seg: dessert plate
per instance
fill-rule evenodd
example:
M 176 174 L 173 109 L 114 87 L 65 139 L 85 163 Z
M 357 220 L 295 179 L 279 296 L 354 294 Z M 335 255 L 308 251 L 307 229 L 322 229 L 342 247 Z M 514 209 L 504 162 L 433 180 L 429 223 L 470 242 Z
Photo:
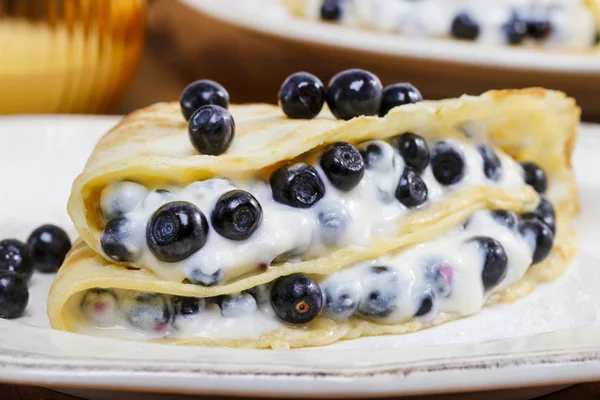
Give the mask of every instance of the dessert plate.
M 181 347 L 122 341 L 84 336 L 50 330 L 45 311 L 45 298 L 54 275 L 34 274 L 31 283 L 31 300 L 24 317 L 14 321 L 0 320 L 0 381 L 65 387 L 154 391 L 179 393 L 306 397 L 317 396 L 362 397 L 502 389 L 526 386 L 557 385 L 600 378 L 600 316 L 595 305 L 600 303 L 597 239 L 599 235 L 600 207 L 596 200 L 600 193 L 600 184 L 595 176 L 596 155 L 600 152 L 600 126 L 584 124 L 574 159 L 582 194 L 582 212 L 576 222 L 580 237 L 580 250 L 575 265 L 563 277 L 541 287 L 532 295 L 513 304 L 505 304 L 486 309 L 477 315 L 411 335 L 375 337 L 343 342 L 327 347 L 285 351 Z M 29 117 L 0 117 L 0 181 L 4 184 L 0 212 L 0 236 L 24 239 L 33 228 L 47 222 L 59 224 L 74 234 L 65 210 L 70 183 L 80 170 L 98 137 L 119 120 L 115 117 Z

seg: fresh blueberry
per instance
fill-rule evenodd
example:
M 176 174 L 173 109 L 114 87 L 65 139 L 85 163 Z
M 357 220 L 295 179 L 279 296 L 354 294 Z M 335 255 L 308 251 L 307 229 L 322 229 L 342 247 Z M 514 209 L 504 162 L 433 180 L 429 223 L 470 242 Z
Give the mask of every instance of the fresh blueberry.
M 325 283 L 323 290 L 325 299 L 324 312 L 328 317 L 334 320 L 339 321 L 347 320 L 349 318 L 356 312 L 359 306 L 361 298 L 360 287 L 360 283 L 356 281 L 338 282 L 334 280 L 331 284 Z
M 194 148 L 201 154 L 214 155 L 218 155 L 223 153 L 230 147 L 235 135 L 235 122 L 230 112 L 226 109 L 216 105 L 208 105 L 197 110 L 190 118 L 189 123 L 188 136 Z
M 321 167 L 333 186 L 343 191 L 349 191 L 359 184 L 364 174 L 364 162 L 360 153 L 355 147 L 348 143 L 339 142 L 330 146 L 323 154 L 320 161 Z
M 365 164 L 365 169 L 374 170 L 385 172 L 392 170 L 396 166 L 397 162 L 396 158 L 400 159 L 393 147 L 385 141 L 377 140 L 364 143 L 360 145 L 360 152 Z
M 424 293 L 421 294 L 420 297 L 419 307 L 413 317 L 421 317 L 425 316 L 429 314 L 434 310 L 435 300 L 435 295 L 433 291 L 429 288 L 424 290 Z
M 204 273 L 200 268 L 194 268 L 187 276 L 188 280 L 192 283 L 198 285 L 209 287 L 217 285 L 223 279 L 224 275 L 224 271 L 221 269 L 219 269 L 215 272 L 211 274 Z
M 27 244 L 15 239 L 7 239 L 0 241 L 0 273 L 7 271 L 14 272 L 22 276 L 26 282 L 29 280 L 33 272 L 34 267 L 34 263 L 30 248 Z
M 175 262 L 183 260 L 187 258 L 204 246 L 208 238 L 209 230 L 208 223 L 205 216 L 196 206 L 191 203 L 182 201 L 166 203 L 154 213 L 147 227 L 146 234 L 146 240 L 149 247 L 152 252 L 159 260 L 167 262 Z
M 523 169 L 524 173 L 524 179 L 526 183 L 534 188 L 538 193 L 542 194 L 546 192 L 548 184 L 547 177 L 545 171 L 535 163 L 531 162 L 522 162 L 521 165 Z
M 56 272 L 61 266 L 67 254 L 71 248 L 71 242 L 69 237 L 63 229 L 54 225 L 48 224 L 39 227 L 31 233 L 27 241 L 30 248 L 34 263 L 36 269 L 42 272 Z
M 142 253 L 141 245 L 135 240 L 137 236 L 135 233 L 136 227 L 132 221 L 124 217 L 120 217 L 109 221 L 105 227 L 101 239 L 101 246 L 106 255 L 118 262 L 132 262 L 137 260 Z
M 429 163 L 430 159 L 430 154 L 428 145 L 422 137 L 412 133 L 407 132 L 392 138 L 392 143 L 398 150 L 406 165 L 412 168 L 419 173 L 423 172 Z
M 433 148 L 431 154 L 431 162 L 433 175 L 439 183 L 446 186 L 456 184 L 464 177 L 466 167 L 464 157 L 459 149 L 454 147 L 449 142 L 437 142 Z
M 0 273 L 0 318 L 9 319 L 21 317 L 28 303 L 29 297 L 29 293 L 26 281 L 22 276 L 14 272 L 4 271 Z
M 451 266 L 443 260 L 434 260 L 427 263 L 424 270 L 425 279 L 430 283 L 433 288 L 436 295 L 441 298 L 448 298 L 452 293 L 452 286 L 454 282 L 454 272 Z
M 300 119 L 311 119 L 317 116 L 320 112 L 325 101 L 325 90 L 321 81 L 315 76 L 306 72 L 298 72 L 289 76 L 284 82 L 279 91 L 279 99 L 280 105 L 283 111 L 289 118 Z
M 352 221 L 351 215 L 343 205 L 337 202 L 326 202 L 321 206 L 319 208 L 317 216 L 320 232 L 320 240 L 327 245 L 332 246 L 340 245 Z
M 205 308 L 206 300 L 203 298 L 194 297 L 174 296 L 171 301 L 172 303 L 173 309 L 176 315 L 180 315 L 187 318 L 191 317 L 198 314 Z
M 319 201 L 325 195 L 325 187 L 316 170 L 312 167 L 303 163 L 297 163 L 284 166 L 275 171 L 271 177 L 270 181 L 273 197 L 277 202 L 293 207 L 300 208 L 309 208 Z
M 165 298 L 159 294 L 147 292 L 130 292 L 123 300 L 121 304 L 121 309 L 126 319 L 133 326 L 143 331 L 160 331 L 164 329 L 170 320 L 170 316 L 168 304 Z
M 480 33 L 480 26 L 476 20 L 468 13 L 463 11 L 456 15 L 452 22 L 451 27 L 451 34 L 456 38 L 470 40 L 476 40 Z
M 427 201 L 428 191 L 426 184 L 415 170 L 409 167 L 406 167 L 399 181 L 395 194 L 396 198 L 406 207 L 411 208 L 419 206 L 423 204 Z
M 525 22 L 515 13 L 514 13 L 508 21 L 502 26 L 506 39 L 507 43 L 514 45 L 521 44 L 525 38 L 527 34 L 527 26 Z
M 508 257 L 502 244 L 493 238 L 487 237 L 479 236 L 468 240 L 477 244 L 484 258 L 484 261 L 481 276 L 485 292 L 498 285 L 506 275 L 508 264 Z
M 257 304 L 264 304 L 270 301 L 270 284 L 262 284 L 264 285 L 255 286 L 245 291 L 253 296 Z
M 212 225 L 216 232 L 228 239 L 237 241 L 244 240 L 250 237 L 260 225 L 263 215 L 262 207 L 253 195 L 243 190 L 233 190 L 226 193 L 219 198 L 211 215 L 211 219 Z
M 114 292 L 108 289 L 94 288 L 96 289 L 91 289 L 86 292 L 81 302 L 81 309 L 84 316 L 96 326 L 106 327 L 114 325 L 117 317 L 119 307 L 118 305 L 118 301 Z
M 319 313 L 323 305 L 323 295 L 320 288 L 316 282 L 307 276 L 299 273 L 278 278 L 274 283 L 271 289 L 271 304 L 276 315 L 282 320 L 288 323 L 295 324 L 301 324 L 306 323 L 314 319 Z
M 537 40 L 542 40 L 548 37 L 552 32 L 553 27 L 551 22 L 547 19 L 538 17 L 525 20 L 527 35 Z
M 382 99 L 379 111 L 379 116 L 382 117 L 386 115 L 390 110 L 398 106 L 420 102 L 424 99 L 418 89 L 409 83 L 397 83 L 395 84 L 389 85 L 384 88 L 382 94 Z
M 491 180 L 496 182 L 500 180 L 502 175 L 502 169 L 500 160 L 494 151 L 490 146 L 486 145 L 482 145 L 477 148 L 482 158 L 483 162 L 483 166 L 484 172 L 486 177 Z
M 100 198 L 100 204 L 103 216 L 108 221 L 115 218 L 123 216 L 127 213 L 135 209 L 138 204 L 148 195 L 148 190 L 145 186 L 132 182 L 125 181 L 112 184 L 106 187 L 102 192 Z
M 531 219 L 529 220 L 522 220 L 519 224 L 519 231 L 521 235 L 525 240 L 533 251 L 532 258 L 532 264 L 536 264 L 544 260 L 550 253 L 552 249 L 554 240 L 554 236 L 551 230 L 547 225 L 540 221 L 535 219 Z
M 366 288 L 357 311 L 360 315 L 375 318 L 384 318 L 390 316 L 397 308 L 396 301 L 401 289 L 400 286 L 401 282 L 399 276 L 395 270 L 385 266 L 374 266 L 369 269 L 372 275 L 370 283 L 364 287 Z
M 509 210 L 492 210 L 491 214 L 494 220 L 510 229 L 515 229 L 518 223 L 518 219 L 515 213 Z
M 324 0 L 320 10 L 321 19 L 328 21 L 337 21 L 341 19 L 342 15 L 342 11 L 341 0 Z
M 349 120 L 355 117 L 364 115 L 368 116 L 377 115 L 379 110 L 382 98 L 382 85 L 378 77 L 370 72 L 359 69 L 351 69 L 339 73 L 332 78 L 327 89 L 327 103 L 334 116 L 339 119 Z
M 550 201 L 544 196 L 540 196 L 540 202 L 537 208 L 532 213 L 528 213 L 521 215 L 521 218 L 526 220 L 533 219 L 538 219 L 549 227 L 554 235 L 556 232 L 556 217 L 554 208 Z
M 177 197 L 173 195 L 170 191 L 162 189 L 157 189 L 150 192 L 142 202 L 142 207 L 146 209 L 156 210 L 163 205 L 170 202 L 177 201 Z
M 366 167 L 366 169 L 370 169 L 374 165 L 378 164 L 383 157 L 383 150 L 378 143 L 372 142 L 363 147 L 360 151 L 362 157 Z
M 189 120 L 196 110 L 204 106 L 211 105 L 216 105 L 221 107 L 227 109 L 229 104 L 229 95 L 223 86 L 211 80 L 198 80 L 187 86 L 183 91 L 180 98 L 180 104 L 182 113 L 186 120 Z
M 257 310 L 257 303 L 253 296 L 247 293 L 241 293 L 233 295 L 224 295 L 219 298 L 219 304 L 221 308 L 221 312 L 222 316 L 232 318 L 244 317 L 249 316 Z

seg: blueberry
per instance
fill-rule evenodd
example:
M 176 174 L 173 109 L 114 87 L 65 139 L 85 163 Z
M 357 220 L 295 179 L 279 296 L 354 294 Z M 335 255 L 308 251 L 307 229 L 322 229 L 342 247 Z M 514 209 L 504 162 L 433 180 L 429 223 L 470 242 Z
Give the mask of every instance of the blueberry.
M 30 248 L 34 263 L 36 269 L 42 272 L 56 272 L 61 266 L 67 254 L 71 248 L 71 242 L 68 236 L 64 230 L 54 225 L 48 224 L 39 227 L 31 233 L 27 241 Z
M 84 316 L 96 326 L 106 327 L 114 325 L 117 317 L 119 307 L 117 298 L 113 290 L 96 288 L 95 289 L 91 289 L 86 292 L 81 302 L 81 309 Z
M 166 300 L 161 294 L 146 292 L 130 292 L 123 300 L 121 304 L 121 310 L 129 323 L 136 328 L 145 331 L 159 331 L 165 328 L 170 319 L 170 315 L 168 305 Z
M 433 287 L 435 295 L 441 298 L 448 298 L 452 293 L 452 286 L 454 282 L 454 272 L 451 266 L 443 260 L 434 260 L 427 263 L 424 270 L 424 274 L 425 278 L 430 284 Z
M 330 318 L 337 321 L 342 321 L 351 317 L 357 310 L 359 306 L 361 298 L 360 287 L 360 283 L 356 281 L 346 282 L 336 282 L 335 280 L 329 285 L 325 284 L 323 291 L 325 300 L 324 313 Z
M 323 84 L 318 78 L 311 74 L 306 72 L 298 72 L 289 76 L 284 82 L 279 91 L 279 102 L 283 111 L 289 118 L 300 119 L 311 119 L 317 116 L 320 112 L 325 101 L 325 90 Z
M 321 157 L 320 164 L 325 174 L 334 187 L 343 191 L 349 191 L 359 184 L 364 174 L 364 162 L 360 153 L 355 147 L 348 143 L 339 142 L 328 147 Z
M 216 105 L 208 105 L 197 110 L 191 117 L 189 121 L 188 134 L 190 140 L 194 148 L 201 154 L 214 155 L 218 155 L 223 153 L 230 147 L 235 135 L 235 122 L 230 112 L 226 109 Z
M 255 286 L 245 291 L 253 296 L 257 304 L 263 304 L 269 302 L 270 298 L 270 284 L 262 284 L 264 285 Z
M 101 246 L 106 255 L 116 261 L 121 262 L 132 262 L 137 260 L 141 254 L 142 250 L 140 245 L 136 241 L 135 227 L 132 221 L 124 217 L 120 217 L 109 221 L 105 227 L 101 239 Z
M 395 194 L 396 198 L 406 207 L 411 208 L 419 206 L 423 204 L 427 201 L 428 191 L 426 184 L 415 170 L 409 167 L 406 167 L 399 181 Z
M 352 217 L 345 207 L 341 204 L 336 202 L 326 202 L 323 206 L 319 208 L 317 216 L 320 232 L 320 240 L 327 245 L 332 246 L 340 245 L 352 221 Z
M 180 315 L 184 317 L 191 317 L 201 312 L 205 308 L 206 300 L 203 298 L 193 297 L 177 296 L 173 296 L 171 301 L 174 311 L 176 315 Z
M 278 278 L 274 283 L 271 289 L 271 304 L 276 315 L 283 321 L 293 324 L 299 324 L 306 323 L 314 319 L 319 313 L 323 305 L 323 296 L 320 288 L 316 282 L 307 276 L 299 273 Z
M 413 317 L 422 317 L 432 312 L 434 308 L 435 300 L 435 295 L 431 289 L 426 289 L 423 294 L 421 294 L 420 298 L 419 307 Z
M 303 163 L 297 163 L 284 166 L 275 171 L 271 177 L 270 181 L 273 197 L 277 202 L 298 208 L 309 208 L 319 201 L 325 195 L 325 187 L 316 170 L 312 167 Z
M 328 21 L 337 21 L 341 19 L 342 15 L 342 11 L 341 0 L 324 0 L 320 10 L 321 19 Z
M 556 217 L 554 208 L 550 201 L 544 196 L 540 196 L 540 202 L 537 208 L 531 213 L 522 214 L 521 218 L 526 220 L 531 219 L 538 219 L 549 227 L 554 235 L 556 231 Z
M 371 169 L 369 168 L 376 165 L 380 162 L 384 155 L 383 150 L 379 144 L 375 143 L 370 143 L 363 147 L 360 152 L 366 167 L 366 169 Z
M 384 88 L 382 94 L 382 99 L 379 111 L 379 116 L 382 117 L 386 115 L 394 107 L 420 102 L 424 99 L 418 89 L 409 83 L 397 83 L 395 84 L 389 85 Z
M 544 260 L 550 253 L 552 249 L 554 240 L 554 236 L 550 228 L 542 222 L 534 219 L 522 220 L 519 224 L 519 231 L 521 235 L 525 240 L 533 251 L 532 260 L 532 264 L 536 264 Z
M 182 113 L 185 119 L 189 120 L 196 110 L 204 106 L 211 105 L 216 105 L 221 107 L 227 109 L 229 104 L 229 95 L 223 86 L 211 80 L 198 80 L 187 86 L 183 91 L 180 98 L 180 104 Z
M 461 151 L 447 142 L 438 142 L 431 151 L 431 159 L 432 171 L 435 178 L 439 183 L 446 186 L 456 184 L 464 177 L 466 168 L 464 158 Z
M 162 189 L 157 189 L 150 192 L 142 202 L 142 207 L 146 209 L 156 210 L 161 206 L 169 202 L 177 201 L 177 197 L 173 195 L 170 191 Z
M 484 172 L 486 177 L 491 180 L 496 182 L 500 180 L 502 175 L 502 169 L 500 160 L 494 151 L 490 146 L 486 145 L 482 145 L 477 147 L 483 161 L 483 166 Z
M 14 239 L 6 239 L 1 241 L 0 242 L 0 273 L 7 271 L 14 272 L 22 276 L 25 281 L 29 280 L 33 272 L 34 266 L 34 261 L 32 256 L 30 247 L 21 241 Z
M 387 172 L 393 170 L 398 164 L 400 158 L 392 146 L 387 142 L 379 140 L 375 140 L 364 143 L 360 145 L 360 152 L 365 164 L 365 168 L 369 170 L 376 170 L 382 172 Z
M 551 33 L 553 28 L 551 23 L 548 19 L 540 18 L 534 18 L 525 20 L 527 35 L 537 40 L 541 40 L 547 38 Z
M 237 241 L 244 240 L 250 237 L 260 225 L 263 215 L 262 207 L 253 195 L 243 190 L 233 190 L 226 193 L 219 198 L 211 215 L 211 219 L 212 225 L 216 232 L 226 238 Z
M 522 162 L 521 165 L 523 169 L 524 173 L 524 182 L 533 187 L 537 192 L 542 194 L 546 192 L 548 184 L 546 175 L 545 171 L 541 168 L 535 163 L 531 162 Z
M 2 271 L 0 274 L 0 318 L 11 319 L 22 316 L 29 300 L 29 293 L 26 281 L 22 276 L 14 272 L 8 271 Z
M 419 173 L 423 172 L 429 163 L 430 159 L 430 154 L 428 145 L 422 137 L 412 133 L 407 132 L 392 138 L 392 143 L 398 150 L 406 165 L 412 168 Z
M 127 213 L 135 209 L 138 204 L 148 195 L 148 190 L 145 186 L 132 182 L 125 181 L 112 184 L 103 189 L 100 198 L 100 206 L 104 217 L 106 221 L 123 216 Z
M 480 33 L 480 26 L 476 20 L 468 13 L 463 11 L 456 15 L 452 22 L 451 27 L 451 32 L 452 36 L 462 39 L 471 40 L 476 40 Z
M 396 301 L 401 289 L 400 286 L 400 280 L 395 270 L 385 266 L 375 266 L 370 268 L 372 279 L 360 302 L 357 312 L 363 316 L 377 318 L 384 318 L 390 316 L 397 308 Z
M 332 78 L 327 89 L 327 103 L 331 111 L 336 118 L 347 120 L 363 115 L 371 116 L 378 114 L 382 98 L 382 85 L 378 77 L 370 72 L 359 69 L 351 69 L 339 73 Z
M 487 237 L 479 236 L 468 240 L 477 244 L 484 257 L 484 261 L 481 276 L 485 292 L 498 285 L 506 275 L 508 264 L 508 257 L 502 244 L 493 238 Z
M 208 238 L 209 228 L 208 223 L 203 213 L 194 205 L 188 202 L 180 201 L 165 204 L 154 213 L 147 227 L 146 234 L 146 240 L 149 247 L 152 252 L 159 260 L 167 262 L 175 262 L 183 260 L 187 258 L 204 246 Z
M 527 34 L 527 26 L 525 22 L 515 13 L 514 13 L 508 21 L 502 26 L 506 39 L 507 43 L 514 45 L 521 44 L 525 38 Z
M 215 272 L 211 274 L 204 273 L 200 268 L 196 268 L 191 271 L 187 277 L 190 282 L 194 284 L 209 287 L 213 286 L 219 283 L 223 279 L 224 275 L 224 271 L 221 269 L 219 269 Z
M 257 309 L 257 303 L 253 296 L 247 293 L 241 293 L 233 295 L 224 295 L 219 298 L 219 304 L 221 308 L 221 312 L 222 316 L 231 318 L 246 317 L 252 315 Z
M 510 229 L 515 229 L 518 223 L 518 219 L 515 213 L 509 210 L 492 210 L 491 214 L 494 220 Z

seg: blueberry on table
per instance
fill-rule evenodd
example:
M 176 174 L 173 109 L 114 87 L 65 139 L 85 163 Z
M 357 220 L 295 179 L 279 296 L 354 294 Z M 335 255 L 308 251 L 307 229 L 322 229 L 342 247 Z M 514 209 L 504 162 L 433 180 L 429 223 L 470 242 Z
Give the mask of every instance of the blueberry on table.
M 459 149 L 446 142 L 438 142 L 433 148 L 431 152 L 431 161 L 432 171 L 435 178 L 440 184 L 447 186 L 458 183 L 464 176 L 466 167 L 464 157 Z
M 100 206 L 104 217 L 107 221 L 119 217 L 123 216 L 127 213 L 135 209 L 137 205 L 145 199 L 148 194 L 148 189 L 144 186 L 140 184 L 132 182 L 125 181 L 112 184 L 103 189 L 100 198 Z
M 211 215 L 212 225 L 216 232 L 228 239 L 237 241 L 244 240 L 250 237 L 259 226 L 263 217 L 263 211 L 261 206 L 253 195 L 243 190 L 233 190 L 226 193 L 219 198 Z
M 207 273 L 203 272 L 200 268 L 194 268 L 187 276 L 188 280 L 192 283 L 198 285 L 209 287 L 217 285 L 224 277 L 224 272 L 221 268 L 212 273 Z
M 316 170 L 312 167 L 303 163 L 296 163 L 283 166 L 273 173 L 270 179 L 270 184 L 272 191 L 273 197 L 277 202 L 297 208 L 309 208 L 319 201 L 325 194 L 325 187 Z
M 532 258 L 532 264 L 536 264 L 544 260 L 550 253 L 552 249 L 554 240 L 554 236 L 550 228 L 544 223 L 536 219 L 531 219 L 527 220 L 521 220 L 519 224 L 519 231 L 521 235 L 525 240 L 533 251 Z
M 397 200 L 405 206 L 411 208 L 419 206 L 423 204 L 427 201 L 428 191 L 426 184 L 415 170 L 409 167 L 406 167 L 399 181 L 395 194 Z
M 505 226 L 510 229 L 516 229 L 518 222 L 518 218 L 515 213 L 509 210 L 492 210 L 491 213 L 493 219 L 497 222 Z
M 483 167 L 485 176 L 489 179 L 496 182 L 500 180 L 502 176 L 502 168 L 500 160 L 494 151 L 490 146 L 486 145 L 482 145 L 477 147 L 478 151 L 482 157 L 483 163 Z
M 339 283 L 334 280 L 332 283 L 324 287 L 323 291 L 325 300 L 324 313 L 330 318 L 337 321 L 342 321 L 348 319 L 357 311 L 361 300 L 360 285 L 358 282 L 341 282 Z
M 506 275 L 508 264 L 508 257 L 502 244 L 496 240 L 490 237 L 479 236 L 468 240 L 477 244 L 483 256 L 484 261 L 483 263 L 481 276 L 485 292 L 486 291 L 490 290 L 499 284 Z
M 14 272 L 22 276 L 27 281 L 29 280 L 33 272 L 34 266 L 33 258 L 29 246 L 19 240 L 13 239 L 6 239 L 1 241 L 0 242 L 0 274 L 6 271 L 10 272 Z
M 326 149 L 321 158 L 320 163 L 321 167 L 333 186 L 342 191 L 349 191 L 359 184 L 364 174 L 365 165 L 362 157 L 360 153 L 355 147 L 348 143 L 342 142 L 337 142 Z
M 168 305 L 166 300 L 161 294 L 146 292 L 131 292 L 122 300 L 121 309 L 128 322 L 134 327 L 143 331 L 159 331 L 165 328 L 170 319 L 170 315 Z
M 106 255 L 116 261 L 121 262 L 132 262 L 137 260 L 141 254 L 142 249 L 136 239 L 135 226 L 133 222 L 125 217 L 120 217 L 109 221 L 105 227 L 101 237 L 101 246 Z
M 514 45 L 521 44 L 524 40 L 527 34 L 527 25 L 517 14 L 513 14 L 511 17 L 502 27 L 507 43 Z
M 229 95 L 223 86 L 211 80 L 198 80 L 187 86 L 183 91 L 180 98 L 180 104 L 182 113 L 187 122 L 193 114 L 201 107 L 209 105 L 215 105 L 227 109 L 229 104 Z
M 314 319 L 319 313 L 323 305 L 323 296 L 320 288 L 317 283 L 306 275 L 298 273 L 278 278 L 274 283 L 271 289 L 271 305 L 276 315 L 283 321 L 293 324 L 301 324 L 306 323 Z
M 201 154 L 214 155 L 218 155 L 223 153 L 230 147 L 235 135 L 235 124 L 232 114 L 226 109 L 216 105 L 209 105 L 200 108 L 191 116 L 188 125 L 188 136 L 194 148 Z
M 461 39 L 470 40 L 476 40 L 480 33 L 480 26 L 476 20 L 467 12 L 461 12 L 456 15 L 452 22 L 451 27 L 451 33 L 453 37 Z
M 91 289 L 86 292 L 81 302 L 81 310 L 84 316 L 96 326 L 105 327 L 113 325 L 116 319 L 119 308 L 118 301 L 114 292 L 110 289 L 94 288 L 96 289 Z
M 341 19 L 342 15 L 342 11 L 341 0 L 324 0 L 320 10 L 321 19 L 327 21 L 337 21 Z
M 547 177 L 545 171 L 534 162 L 522 162 L 521 165 L 523 169 L 524 173 L 524 182 L 533 187 L 538 193 L 543 194 L 547 189 L 548 184 Z
M 28 303 L 29 297 L 29 293 L 26 281 L 22 276 L 14 272 L 6 271 L 2 271 L 0 274 L 0 318 L 11 319 L 22 316 L 25 309 Z
M 412 168 L 419 173 L 423 172 L 429 163 L 430 159 L 430 153 L 429 148 L 426 142 L 422 137 L 412 133 L 407 132 L 392 138 L 391 142 L 403 158 L 406 165 Z
M 422 101 L 423 99 L 422 95 L 416 87 L 409 83 L 398 83 L 386 86 L 383 90 L 381 103 L 378 115 L 383 118 L 390 110 L 398 106 L 416 103 Z
M 351 69 L 339 73 L 330 80 L 327 90 L 327 103 L 334 116 L 339 119 L 347 120 L 364 115 L 368 116 L 377 115 L 380 108 L 382 97 L 382 85 L 378 77 L 372 73 L 361 69 Z
M 553 234 L 557 233 L 556 232 L 556 217 L 554 208 L 550 201 L 544 196 L 540 196 L 540 202 L 536 209 L 532 213 L 528 213 L 521 215 L 521 218 L 525 220 L 533 219 L 537 219 L 545 224 L 549 227 Z
M 223 317 L 232 318 L 246 317 L 252 315 L 257 309 L 257 303 L 253 296 L 247 293 L 240 293 L 238 294 L 221 296 L 218 301 L 221 308 L 221 313 Z
M 54 225 L 48 224 L 39 227 L 32 232 L 27 241 L 30 248 L 34 263 L 36 269 L 42 272 L 55 272 L 59 269 L 71 247 L 71 242 L 69 237 L 63 229 Z
M 204 298 L 192 297 L 178 296 L 174 296 L 171 300 L 172 305 L 176 316 L 191 317 L 201 312 L 205 307 L 206 301 Z
M 317 116 L 320 112 L 325 101 L 325 90 L 321 81 L 315 76 L 306 72 L 298 72 L 289 76 L 282 85 L 279 92 L 279 102 L 283 111 L 289 118 L 300 119 L 311 119 Z

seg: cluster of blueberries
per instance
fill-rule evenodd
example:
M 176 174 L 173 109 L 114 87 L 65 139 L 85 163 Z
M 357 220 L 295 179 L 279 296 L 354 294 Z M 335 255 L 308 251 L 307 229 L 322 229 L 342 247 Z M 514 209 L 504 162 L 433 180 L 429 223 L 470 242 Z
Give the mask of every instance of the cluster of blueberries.
M 31 233 L 26 244 L 16 239 L 5 239 L 0 242 L 0 318 L 16 318 L 22 315 L 27 305 L 29 298 L 28 283 L 35 269 L 41 272 L 48 273 L 56 272 L 62 264 L 68 252 L 71 248 L 71 242 L 65 231 L 54 225 L 47 224 L 39 227 Z

